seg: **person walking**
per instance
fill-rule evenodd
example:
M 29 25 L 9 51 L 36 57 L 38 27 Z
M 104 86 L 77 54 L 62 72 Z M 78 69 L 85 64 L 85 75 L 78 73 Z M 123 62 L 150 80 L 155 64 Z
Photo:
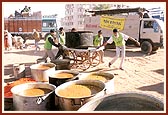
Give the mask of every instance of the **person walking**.
M 40 52 L 40 48 L 38 44 L 40 40 L 40 36 L 38 31 L 35 29 L 33 29 L 33 37 L 35 41 L 35 52 L 33 53 L 37 53 L 38 49 Z
M 5 50 L 8 50 L 9 49 L 8 38 L 8 34 L 7 30 L 4 30 L 4 44 Z
M 51 62 L 55 60 L 54 53 L 52 51 L 52 46 L 59 47 L 60 46 L 59 42 L 58 44 L 55 44 L 54 39 L 53 35 L 54 37 L 56 33 L 54 29 L 52 29 L 51 28 L 50 33 L 46 38 L 44 45 L 45 53 L 42 59 L 45 59 L 46 60 L 48 56 L 50 58 Z
M 100 58 L 100 62 L 103 63 L 104 63 L 103 59 L 104 55 L 104 51 L 102 50 L 104 50 L 104 46 L 103 46 L 100 48 L 99 46 L 103 45 L 103 37 L 101 29 L 100 31 L 99 29 L 98 33 L 94 38 L 93 42 L 94 46 L 99 47 L 100 51 L 99 49 Z
M 116 48 L 116 55 L 108 64 L 108 65 L 110 68 L 112 64 L 118 59 L 120 55 L 120 50 L 121 52 L 121 62 L 119 68 L 119 69 L 124 70 L 123 65 L 125 57 L 125 41 L 127 41 L 129 39 L 133 41 L 139 46 L 140 46 L 140 43 L 131 37 L 118 31 L 117 29 L 113 29 L 113 33 L 109 40 L 102 45 L 104 46 L 108 44 L 106 43 L 112 43 L 114 41 Z

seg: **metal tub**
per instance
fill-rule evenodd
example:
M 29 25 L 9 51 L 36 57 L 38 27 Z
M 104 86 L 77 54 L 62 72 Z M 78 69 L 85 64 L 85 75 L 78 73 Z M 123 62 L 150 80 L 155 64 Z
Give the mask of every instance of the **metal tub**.
M 59 91 L 68 87 L 74 84 L 77 85 L 92 85 L 98 88 L 100 88 L 100 92 L 102 91 L 104 91 L 105 85 L 103 82 L 96 80 L 77 80 L 73 81 L 70 81 L 63 84 L 57 87 L 55 90 L 56 97 L 58 97 L 59 110 L 69 111 L 73 111 L 77 110 L 83 105 L 87 102 L 93 97 L 97 95 L 99 92 L 97 92 L 89 96 L 78 97 L 76 98 L 65 97 L 61 95 L 58 93 Z M 73 93 L 71 92 L 66 92 L 69 93 Z
M 92 100 L 81 107 L 78 111 L 82 112 L 91 111 L 162 111 L 164 110 L 164 106 L 163 102 L 155 97 L 141 93 L 129 92 L 130 93 L 125 93 L 111 94 Z
M 51 110 L 55 108 L 55 96 L 54 91 L 56 87 L 54 85 L 46 83 L 27 83 L 19 85 L 13 87 L 11 90 L 11 91 L 13 94 L 13 110 L 18 111 L 38 111 Z M 41 96 L 26 96 L 20 95 L 20 92 L 22 92 L 27 89 L 31 89 L 32 88 L 43 88 L 51 90 L 50 92 Z
M 114 93 L 114 75 L 110 73 L 102 72 L 93 72 L 91 73 L 80 73 L 78 76 L 80 81 L 81 80 L 89 80 L 88 76 L 89 77 L 91 75 L 98 75 L 102 76 L 107 79 L 107 81 L 103 83 L 105 83 L 106 94 Z M 97 80 L 93 78 L 91 78 L 94 80 Z
M 38 64 L 34 64 L 30 66 L 32 77 L 34 79 L 37 81 L 42 82 L 48 82 L 49 80 L 50 73 L 51 75 L 55 70 L 55 64 L 51 63 L 40 63 Z M 45 70 L 44 70 L 37 68 L 41 65 L 42 65 L 50 67 L 49 69 Z

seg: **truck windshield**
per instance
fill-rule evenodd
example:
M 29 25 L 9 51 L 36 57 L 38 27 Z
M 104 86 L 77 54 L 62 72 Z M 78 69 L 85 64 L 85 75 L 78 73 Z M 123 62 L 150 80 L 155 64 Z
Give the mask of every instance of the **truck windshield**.
M 164 27 L 164 22 L 162 20 L 156 19 L 156 20 L 162 31 L 163 31 Z

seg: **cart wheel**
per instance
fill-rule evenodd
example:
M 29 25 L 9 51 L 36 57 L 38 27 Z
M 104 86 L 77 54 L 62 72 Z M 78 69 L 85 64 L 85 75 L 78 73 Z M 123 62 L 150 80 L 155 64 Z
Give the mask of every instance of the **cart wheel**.
M 78 62 L 76 65 L 76 68 L 84 71 L 88 69 L 88 67 L 89 69 L 91 65 L 91 61 L 87 59 L 86 59 L 82 60 L 82 61 L 83 62 L 79 61 Z
M 93 52 L 91 59 L 91 64 L 92 66 L 96 66 L 100 64 L 100 54 L 97 52 Z
M 73 51 L 69 51 L 68 55 L 68 59 L 70 59 L 70 66 L 72 69 L 75 64 L 76 62 L 76 56 L 75 56 Z

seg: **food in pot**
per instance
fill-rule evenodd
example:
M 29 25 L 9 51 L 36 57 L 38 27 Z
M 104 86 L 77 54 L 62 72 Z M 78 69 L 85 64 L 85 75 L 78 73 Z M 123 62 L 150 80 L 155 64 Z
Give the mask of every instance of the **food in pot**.
M 20 79 L 15 81 L 11 83 L 7 83 L 7 84 L 4 88 L 4 94 L 5 98 L 9 98 L 13 96 L 12 95 L 11 88 L 15 86 L 20 84 L 32 82 L 36 82 L 34 79 L 30 78 L 20 78 Z
M 20 92 L 18 94 L 22 96 L 41 96 L 50 92 L 52 91 L 50 89 L 42 88 L 30 88 L 32 89 L 27 89 Z
M 111 80 L 109 78 L 102 75 L 95 74 L 91 74 L 84 78 L 86 80 L 99 80 L 103 82 L 104 83 L 105 83 L 109 80 Z
M 37 69 L 44 70 L 50 69 L 50 67 L 46 65 L 39 65 L 37 68 Z
M 76 98 L 87 97 L 97 93 L 101 91 L 101 88 L 91 85 L 80 85 L 75 84 L 71 85 L 65 88 L 58 91 L 58 94 L 63 97 L 70 98 Z
M 59 73 L 55 73 L 57 74 L 53 75 L 55 78 L 73 78 L 75 76 L 73 74 L 66 72 L 61 72 Z

